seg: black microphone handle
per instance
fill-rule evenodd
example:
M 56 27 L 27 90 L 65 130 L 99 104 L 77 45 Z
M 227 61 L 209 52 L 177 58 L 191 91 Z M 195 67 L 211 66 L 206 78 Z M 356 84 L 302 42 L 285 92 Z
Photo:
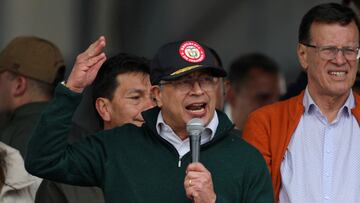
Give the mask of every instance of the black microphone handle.
M 200 158 L 200 140 L 201 136 L 199 135 L 190 135 L 190 149 L 192 157 L 192 163 L 199 162 Z

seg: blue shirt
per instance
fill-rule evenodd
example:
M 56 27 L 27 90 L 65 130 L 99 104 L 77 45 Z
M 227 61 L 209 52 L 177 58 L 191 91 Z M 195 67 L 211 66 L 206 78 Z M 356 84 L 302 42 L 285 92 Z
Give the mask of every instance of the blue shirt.
M 295 131 L 291 139 L 281 165 L 281 179 L 282 179 L 279 198 L 280 202 L 305 203 L 339 203 L 360 203 L 360 130 L 359 125 L 355 117 L 351 114 L 351 110 L 355 105 L 354 97 L 351 91 L 345 103 L 338 112 L 335 120 L 330 123 L 315 103 L 306 88 L 304 96 L 303 103 L 305 110 Z

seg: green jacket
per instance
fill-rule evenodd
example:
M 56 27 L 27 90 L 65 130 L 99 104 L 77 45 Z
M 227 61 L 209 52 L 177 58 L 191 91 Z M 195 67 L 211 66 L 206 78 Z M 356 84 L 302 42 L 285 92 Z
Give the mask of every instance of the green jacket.
M 106 202 L 192 202 L 186 196 L 183 184 L 186 168 L 191 159 L 189 152 L 180 160 L 176 149 L 169 143 L 158 135 L 156 128 L 156 122 L 160 108 L 154 108 L 142 113 L 146 123 L 141 127 L 130 124 L 95 134 L 71 145 L 67 143 L 67 136 L 71 123 L 71 117 L 81 99 L 81 95 L 72 92 L 63 86 L 57 86 L 55 97 L 42 116 L 34 133 L 30 139 L 26 161 L 26 167 L 29 172 L 40 177 L 69 184 L 88 186 L 98 186 L 103 189 Z M 273 194 L 270 176 L 265 163 L 260 153 L 254 148 L 242 140 L 238 134 L 233 131 L 233 125 L 224 113 L 218 112 L 219 124 L 213 140 L 201 146 L 201 161 L 207 169 L 211 172 L 215 191 L 217 195 L 217 202 L 242 202 L 246 203 L 257 202 L 273 202 Z

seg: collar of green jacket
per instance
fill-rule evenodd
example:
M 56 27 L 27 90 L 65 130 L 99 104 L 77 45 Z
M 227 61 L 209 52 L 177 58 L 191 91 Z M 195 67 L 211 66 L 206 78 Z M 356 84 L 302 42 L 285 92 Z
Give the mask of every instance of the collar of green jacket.
M 214 136 L 213 141 L 216 141 L 220 139 L 226 135 L 226 133 L 234 128 L 234 125 L 227 116 L 226 114 L 221 111 L 217 110 L 216 111 L 219 119 L 219 123 Z M 157 135 L 158 134 L 156 128 L 157 118 L 161 108 L 157 107 L 155 107 L 141 113 L 145 121 L 145 125 L 154 133 Z

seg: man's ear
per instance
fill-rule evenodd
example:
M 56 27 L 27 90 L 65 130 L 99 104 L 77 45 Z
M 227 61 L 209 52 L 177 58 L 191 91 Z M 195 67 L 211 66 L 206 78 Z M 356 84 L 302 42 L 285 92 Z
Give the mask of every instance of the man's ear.
M 109 99 L 101 97 L 100 97 L 96 99 L 95 103 L 95 107 L 99 115 L 100 115 L 104 122 L 110 122 L 111 120 L 111 108 Z
M 162 108 L 160 107 L 162 107 L 162 103 L 161 94 L 160 86 L 156 85 L 155 85 L 151 87 L 151 94 L 158 107 Z
M 299 60 L 300 64 L 304 71 L 307 71 L 308 65 L 308 54 L 307 47 L 304 45 L 299 43 L 297 49 L 297 53 Z
M 13 96 L 17 97 L 25 94 L 27 89 L 28 89 L 28 79 L 26 77 L 19 75 L 14 78 L 12 82 L 13 82 L 12 91 Z

